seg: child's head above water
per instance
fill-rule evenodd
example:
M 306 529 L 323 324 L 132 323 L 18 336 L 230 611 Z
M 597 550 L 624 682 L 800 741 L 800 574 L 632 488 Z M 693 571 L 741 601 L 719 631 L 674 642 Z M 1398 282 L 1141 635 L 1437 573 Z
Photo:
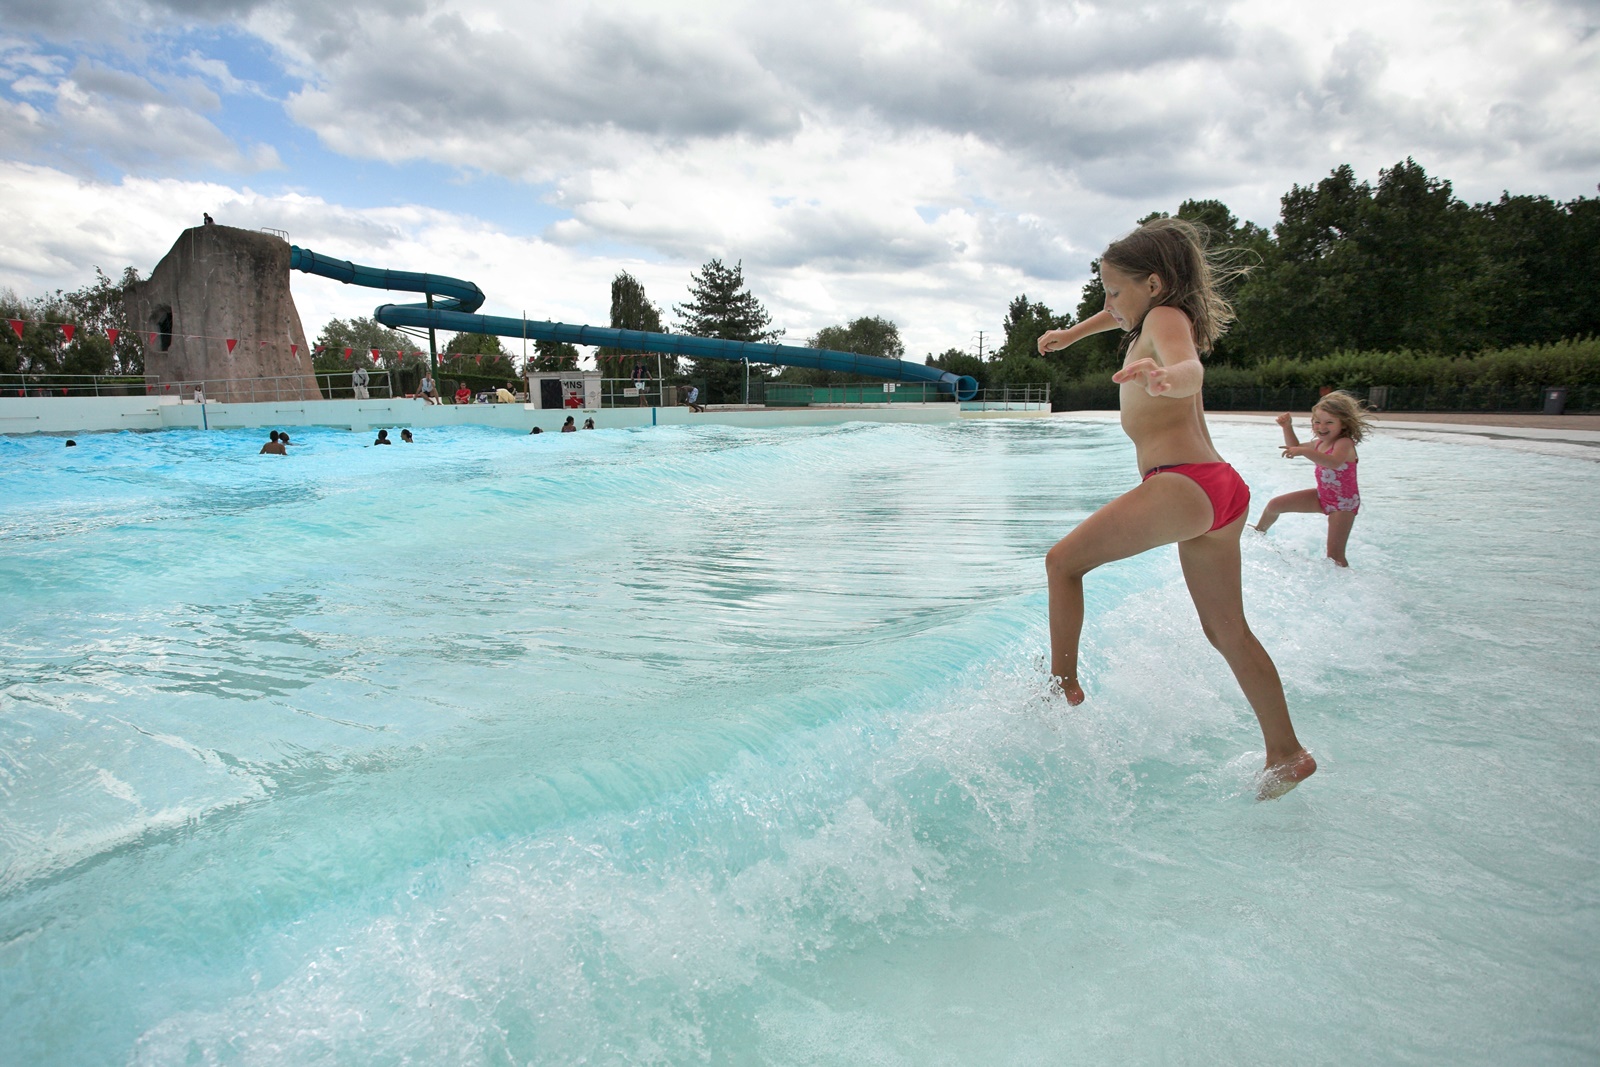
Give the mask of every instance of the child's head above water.
M 1184 311 L 1192 323 L 1196 349 L 1203 354 L 1209 351 L 1235 317 L 1231 305 L 1218 289 L 1219 275 L 1229 276 L 1243 272 L 1238 268 L 1220 267 L 1207 252 L 1204 232 L 1194 224 L 1178 218 L 1158 218 L 1145 223 L 1136 230 L 1112 243 L 1101 256 L 1102 272 L 1107 267 L 1139 283 L 1154 275 L 1161 281 L 1151 306 L 1169 305 Z M 1134 323 L 1128 338 L 1136 336 L 1140 324 Z
M 1323 396 L 1311 411 L 1314 417 L 1320 412 L 1339 423 L 1341 427 L 1341 435 L 1358 444 L 1373 427 L 1361 402 L 1349 393 L 1336 391 Z

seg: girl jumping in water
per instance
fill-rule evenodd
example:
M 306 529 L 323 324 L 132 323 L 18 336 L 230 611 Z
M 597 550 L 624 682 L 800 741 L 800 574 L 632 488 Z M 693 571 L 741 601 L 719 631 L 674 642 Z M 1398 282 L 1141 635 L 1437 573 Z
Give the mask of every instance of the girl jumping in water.
M 1324 512 L 1328 521 L 1326 554 L 1337 566 L 1348 567 L 1344 552 L 1360 503 L 1356 472 L 1357 458 L 1355 446 L 1372 427 L 1358 401 L 1347 393 L 1333 392 L 1323 397 L 1311 411 L 1311 428 L 1315 441 L 1301 445 L 1292 426 L 1292 416 L 1286 412 L 1276 419 L 1284 434 L 1283 456 L 1290 459 L 1304 456 L 1317 466 L 1317 488 L 1284 494 L 1270 500 L 1254 529 L 1264 534 L 1284 512 Z
M 1077 675 L 1079 642 L 1084 615 L 1083 576 L 1095 567 L 1176 542 L 1185 579 L 1206 636 L 1223 655 L 1257 717 L 1265 740 L 1266 761 L 1257 793 L 1262 800 L 1281 796 L 1316 771 L 1316 762 L 1295 737 L 1277 668 L 1248 627 L 1242 606 L 1240 540 L 1249 501 L 1248 487 L 1212 446 L 1200 401 L 1204 370 L 1200 358 L 1233 319 L 1232 309 L 1218 290 L 1199 230 L 1184 220 L 1165 218 L 1151 221 L 1108 247 L 1099 264 L 1106 297 L 1104 310 L 1067 329 L 1047 331 L 1037 343 L 1041 354 L 1064 349 L 1085 337 L 1117 328 L 1125 331 L 1123 366 L 1111 379 L 1120 384 L 1121 425 L 1135 446 L 1142 484 L 1098 509 L 1047 553 L 1051 674 L 1071 705 L 1086 699 Z

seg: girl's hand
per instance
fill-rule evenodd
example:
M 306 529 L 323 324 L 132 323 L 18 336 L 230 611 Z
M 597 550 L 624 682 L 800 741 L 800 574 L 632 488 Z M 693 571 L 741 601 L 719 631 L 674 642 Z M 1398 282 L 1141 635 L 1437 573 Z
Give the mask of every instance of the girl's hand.
M 1283 458 L 1288 459 L 1296 458 L 1305 454 L 1309 446 L 1303 445 L 1284 445 L 1282 449 Z
M 1041 355 L 1067 347 L 1065 337 L 1067 330 L 1048 330 L 1038 338 L 1037 347 Z
M 1168 370 L 1149 357 L 1145 357 L 1128 364 L 1113 375 L 1113 381 L 1120 384 L 1143 376 L 1143 385 L 1149 395 L 1160 396 L 1170 391 L 1173 385 L 1168 379 Z
M 1287 412 L 1276 417 L 1275 422 L 1282 428 L 1287 429 L 1291 427 L 1292 423 L 1292 414 Z

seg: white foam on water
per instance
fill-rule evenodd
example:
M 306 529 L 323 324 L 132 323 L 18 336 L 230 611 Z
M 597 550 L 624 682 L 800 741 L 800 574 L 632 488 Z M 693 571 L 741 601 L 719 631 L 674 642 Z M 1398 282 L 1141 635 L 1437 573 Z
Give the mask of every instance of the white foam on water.
M 6 637 L 28 676 L 0 697 L 33 746 L 10 759 L 6 811 L 36 824 L 63 754 L 116 813 L 86 804 L 76 817 L 105 826 L 229 794 L 198 772 L 217 765 L 259 794 L 0 889 L 0 973 L 25 994 L 0 1006 L 15 1048 L 37 1062 L 131 1059 L 141 1063 L 543 1062 L 988 1063 L 1272 1059 L 1567 1063 L 1593 1056 L 1597 859 L 1587 820 L 1600 798 L 1584 701 L 1600 678 L 1553 626 L 1593 628 L 1597 578 L 1570 555 L 1600 520 L 1571 510 L 1526 531 L 1505 524 L 1521 501 L 1594 489 L 1593 465 L 1509 452 L 1516 469 L 1470 467 L 1471 446 L 1386 439 L 1363 445 L 1363 510 L 1345 572 L 1322 561 L 1318 516 L 1291 517 L 1243 545 L 1246 608 L 1279 667 L 1301 737 L 1319 757 L 1319 774 L 1280 802 L 1254 801 L 1261 736 L 1224 663 L 1204 640 L 1170 549 L 1090 575 L 1081 708 L 1050 699 L 1038 663 L 1044 652 L 1043 548 L 1131 474 L 1110 430 L 1065 447 L 1058 427 L 989 426 L 589 436 L 552 461 L 468 434 L 441 500 L 397 523 L 381 517 L 418 473 L 394 456 L 354 455 L 359 474 L 318 482 L 315 506 L 217 501 L 216 535 L 263 513 L 326 569 L 314 596 L 278 544 L 241 563 L 236 586 L 197 599 L 179 562 L 207 540 L 183 538 L 148 577 L 205 606 L 188 626 L 159 603 L 104 606 L 108 632 L 139 629 L 132 642 L 82 648 L 42 627 Z M 464 523 L 475 535 L 465 608 L 451 589 L 405 587 L 330 548 L 415 543 L 432 558 Z M 1309 480 L 1253 428 L 1217 426 L 1218 444 L 1264 498 Z M 408 603 L 417 617 L 449 620 L 429 660 L 381 647 L 364 618 Z M 884 461 L 885 448 L 944 465 L 943 498 L 923 506 L 916 472 Z M 499 550 L 534 514 L 538 551 Z M 123 689 L 85 717 L 90 676 Z M 176 764 L 148 762 L 154 752 L 217 754 Z M 14 856 L 50 848 L 20 834 Z

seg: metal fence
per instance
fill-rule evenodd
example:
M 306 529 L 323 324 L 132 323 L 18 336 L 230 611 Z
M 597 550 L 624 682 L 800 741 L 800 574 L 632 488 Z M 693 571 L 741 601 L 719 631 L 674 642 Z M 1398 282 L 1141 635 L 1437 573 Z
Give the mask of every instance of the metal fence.
M 666 406 L 677 403 L 675 387 L 652 379 L 636 382 L 630 378 L 603 378 L 601 382 L 602 388 L 601 404 L 602 408 Z
M 0 396 L 114 396 L 146 395 L 148 391 L 146 380 L 142 375 L 131 376 L 8 373 L 0 375 Z
M 291 401 L 351 398 L 357 397 L 351 371 L 314 374 L 319 395 L 314 395 L 307 385 L 308 375 L 248 378 L 163 381 L 141 376 L 42 374 L 0 374 L 0 395 L 43 397 L 132 396 L 143 395 L 174 396 L 184 401 L 195 401 L 197 388 L 204 399 L 222 402 Z M 393 372 L 379 369 L 370 372 L 366 389 L 368 398 L 392 398 L 400 387 Z
M 955 401 L 954 395 L 933 382 L 885 382 L 880 380 L 827 385 L 808 385 L 777 380 L 753 380 L 749 383 L 747 399 L 743 384 L 725 395 L 710 393 L 706 382 L 692 380 L 676 384 L 664 383 L 651 379 L 636 383 L 630 378 L 604 378 L 602 382 L 602 407 L 675 406 L 685 403 L 688 389 L 693 386 L 700 390 L 697 403 L 775 407 L 848 406 L 942 403 Z M 1018 400 L 1041 398 L 1048 401 L 1048 386 L 1009 387 L 1005 396 Z
M 1052 388 L 1050 384 L 1008 384 L 982 388 L 970 399 L 962 401 L 963 408 L 969 410 L 1027 410 L 1050 406 Z

